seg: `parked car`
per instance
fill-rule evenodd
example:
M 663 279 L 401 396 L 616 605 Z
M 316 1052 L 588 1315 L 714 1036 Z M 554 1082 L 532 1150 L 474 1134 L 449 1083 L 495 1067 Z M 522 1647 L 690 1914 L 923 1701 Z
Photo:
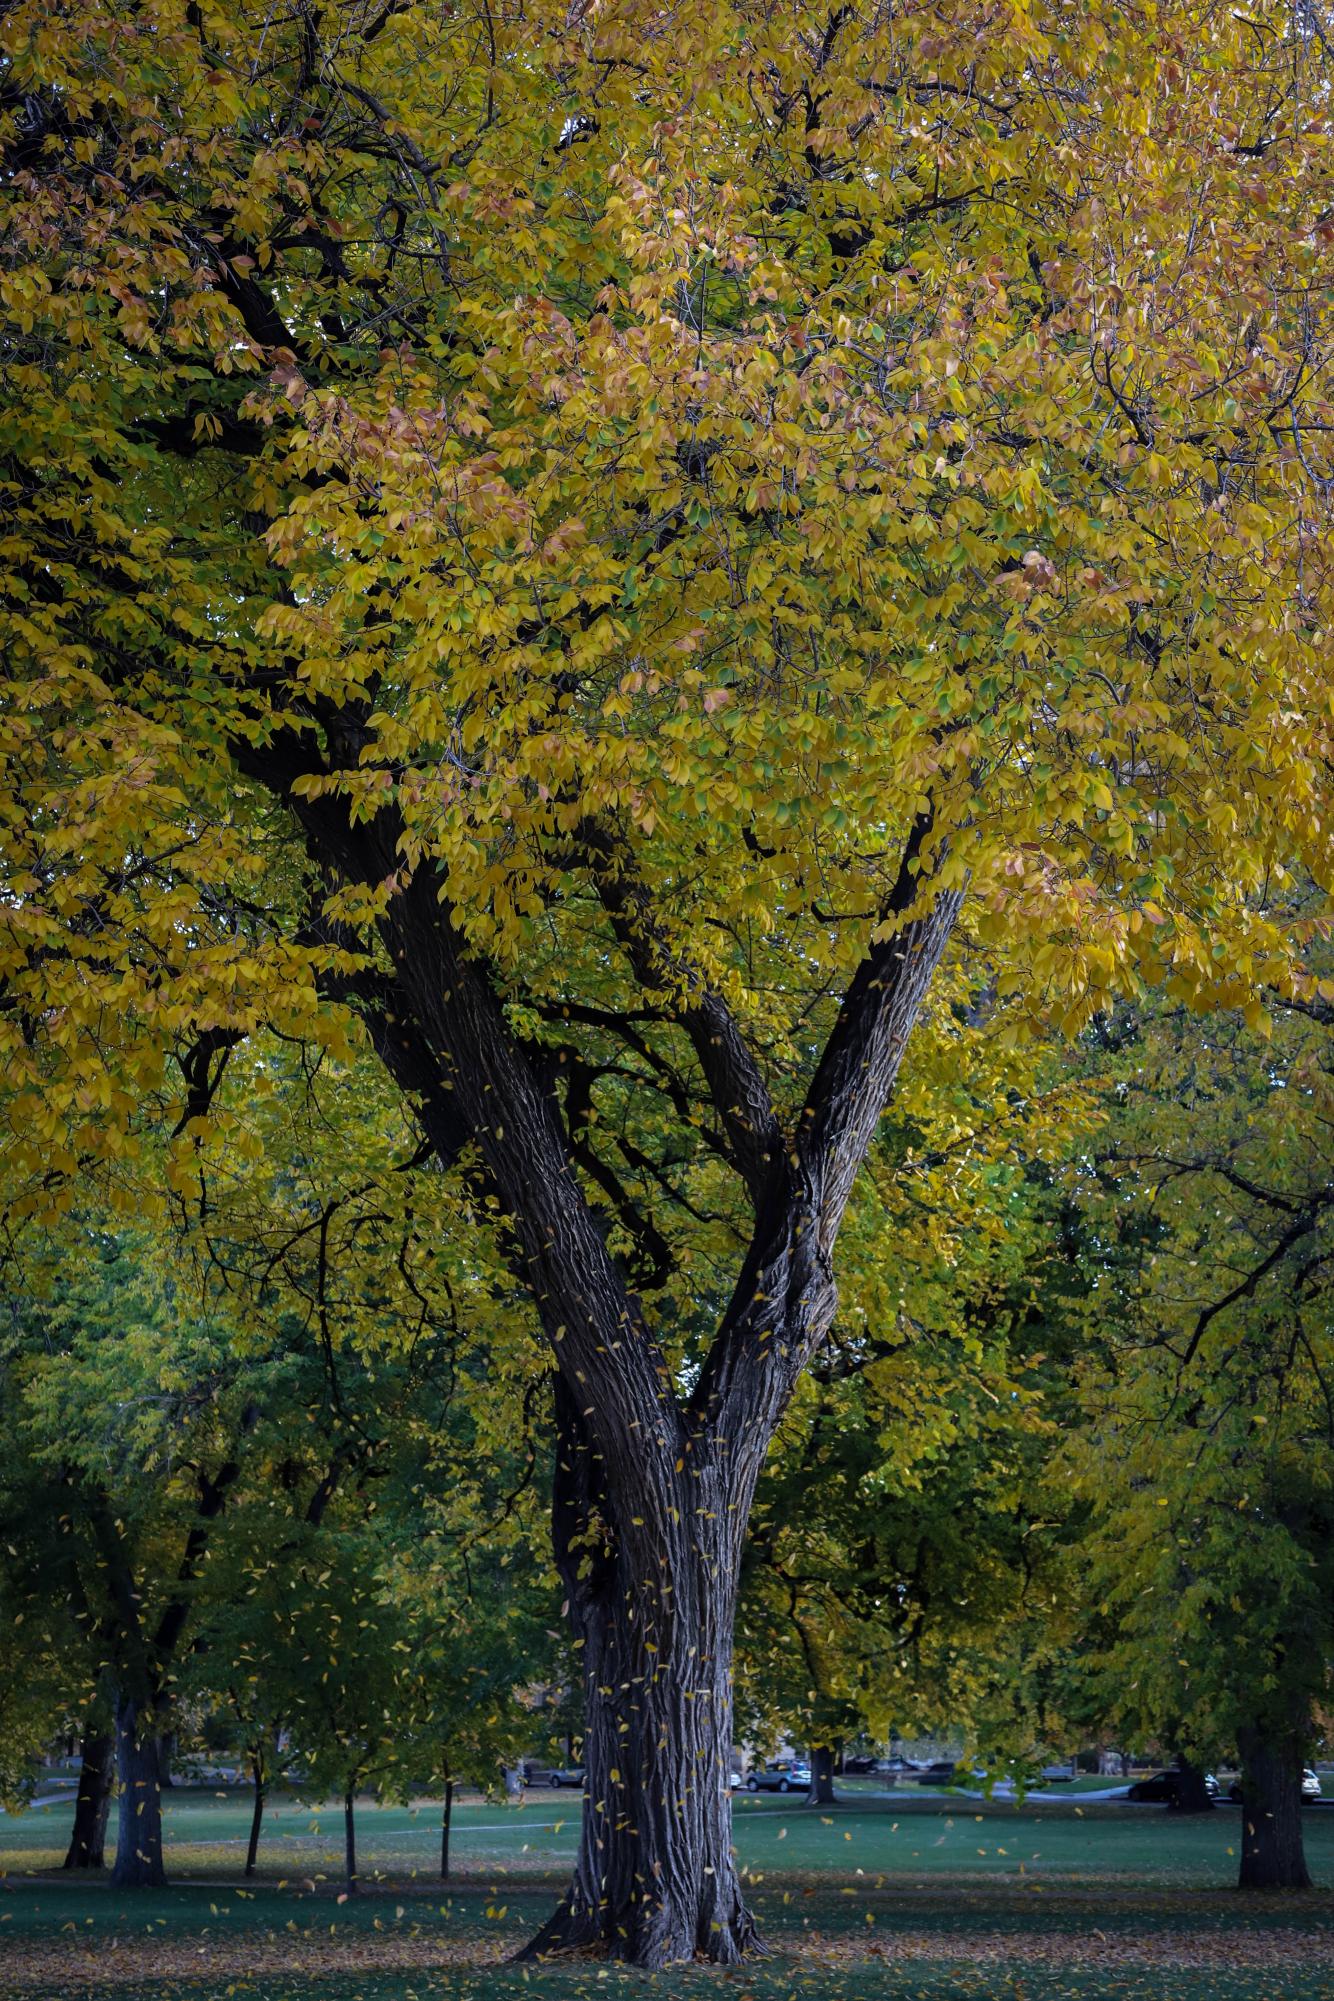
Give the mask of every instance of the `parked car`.
M 1323 1797 L 1320 1779 L 1313 1769 L 1305 1768 L 1302 1773 L 1301 1797 L 1304 1804 L 1319 1800 Z M 1230 1784 L 1227 1797 L 1234 1803 L 1241 1803 L 1244 1795 L 1239 1777 Z
M 1127 1800 L 1137 1803 L 1151 1803 L 1176 1804 L 1180 1798 L 1183 1784 L 1183 1774 L 1175 1768 L 1158 1772 L 1131 1785 L 1125 1795 Z M 1211 1799 L 1218 1796 L 1220 1789 L 1216 1776 L 1207 1772 L 1204 1776 L 1205 1790 Z
M 582 1765 L 560 1766 L 551 1766 L 532 1760 L 525 1760 L 522 1767 L 523 1780 L 527 1784 L 549 1786 L 553 1788 L 580 1787 L 585 1783 L 586 1771 Z
M 892 1776 L 915 1774 L 921 1769 L 917 1763 L 899 1754 L 877 1761 L 876 1770 Z
M 944 1759 L 935 1761 L 917 1770 L 914 1775 L 917 1783 L 932 1786 L 961 1786 L 982 1784 L 988 1777 L 987 1768 L 960 1764 L 953 1760 Z
M 794 1791 L 808 1789 L 811 1783 L 811 1772 L 808 1766 L 798 1763 L 787 1765 L 775 1765 L 753 1768 L 744 1782 L 748 1792 L 773 1791 L 785 1794 Z
M 1069 1760 L 1045 1765 L 1041 1771 L 1041 1778 L 1044 1783 L 1072 1783 L 1077 1775 L 1077 1768 L 1074 1761 Z
M 842 1764 L 842 1773 L 847 1776 L 865 1776 L 885 1769 L 885 1762 L 869 1754 L 856 1754 L 844 1757 Z

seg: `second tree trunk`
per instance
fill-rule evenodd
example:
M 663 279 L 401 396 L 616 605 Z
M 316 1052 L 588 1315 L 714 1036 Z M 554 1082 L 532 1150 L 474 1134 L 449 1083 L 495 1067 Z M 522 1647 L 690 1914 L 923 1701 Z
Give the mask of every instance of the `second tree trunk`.
M 116 1704 L 116 1759 L 119 1794 L 118 1842 L 112 1878 L 117 1887 L 156 1887 L 165 1884 L 157 1738 L 148 1705 L 122 1693 Z
M 251 1822 L 244 1873 L 247 1878 L 254 1876 L 257 1863 L 257 1857 L 267 1789 L 262 1759 L 257 1753 L 252 1759 L 253 1798 Z
M 104 1866 L 105 1838 L 111 1797 L 115 1750 L 112 1733 L 91 1727 L 84 1729 L 81 1745 L 81 1768 L 71 1837 L 63 1867 L 68 1870 L 99 1869 Z
M 834 1753 L 830 1747 L 818 1745 L 811 1750 L 811 1780 L 807 1804 L 814 1805 L 829 1805 L 835 1803 L 834 1781 Z
M 1301 1819 L 1302 1754 L 1300 1745 L 1291 1740 L 1271 1741 L 1259 1730 L 1239 1731 L 1239 1747 L 1242 1758 L 1242 1832 L 1239 1887 L 1243 1889 L 1306 1889 L 1311 1881 L 1305 1860 Z

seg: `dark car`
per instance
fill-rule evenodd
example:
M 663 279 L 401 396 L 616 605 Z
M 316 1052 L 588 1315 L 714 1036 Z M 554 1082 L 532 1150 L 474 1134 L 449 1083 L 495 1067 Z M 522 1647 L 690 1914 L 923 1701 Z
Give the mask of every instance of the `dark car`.
M 984 1785 L 988 1778 L 988 1768 L 977 1765 L 963 1764 L 949 1760 L 938 1760 L 912 1773 L 916 1782 L 923 1785 L 933 1786 L 973 1788 Z
M 772 1791 L 783 1793 L 809 1789 L 811 1782 L 810 1768 L 801 1764 L 792 1764 L 751 1769 L 744 1784 L 749 1792 Z
M 1156 1803 L 1174 1805 L 1181 1800 L 1186 1777 L 1178 1770 L 1164 1770 L 1136 1782 L 1127 1789 L 1125 1799 L 1135 1803 Z M 1206 1792 L 1211 1799 L 1218 1797 L 1220 1789 L 1214 1774 L 1206 1773 L 1203 1778 Z
M 854 1754 L 843 1758 L 842 1769 L 844 1775 L 853 1776 L 863 1776 L 886 1770 L 886 1762 L 870 1754 Z
M 1301 1796 L 1303 1803 L 1318 1801 L 1323 1797 L 1320 1779 L 1313 1769 L 1305 1768 L 1302 1773 Z M 1233 1803 L 1242 1803 L 1243 1795 L 1241 1782 L 1239 1778 L 1231 1783 L 1227 1796 Z

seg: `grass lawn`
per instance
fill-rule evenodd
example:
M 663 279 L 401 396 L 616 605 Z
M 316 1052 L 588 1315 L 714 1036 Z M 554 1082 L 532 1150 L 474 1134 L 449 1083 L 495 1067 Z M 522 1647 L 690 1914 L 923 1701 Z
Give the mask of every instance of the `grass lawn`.
M 535 1794 L 521 1807 L 480 1801 L 456 1808 L 453 1844 L 456 1881 L 446 1888 L 430 1877 L 438 1845 L 437 1809 L 358 1808 L 364 1892 L 339 1903 L 339 1813 L 283 1797 L 267 1817 L 260 1878 L 247 1888 L 240 1877 L 249 1812 L 245 1799 L 182 1791 L 167 1798 L 167 1844 L 175 1885 L 163 1893 L 115 1895 L 101 1882 L 75 1882 L 56 1873 L 70 1812 L 67 1802 L 0 1821 L 0 1998 L 15 2001 L 405 2001 L 448 1995 L 455 2001 L 589 2001 L 596 1996 L 736 1997 L 736 2001 L 1082 2001 L 1306 2001 L 1334 1993 L 1334 1895 L 1241 1899 L 1229 1888 L 1241 1827 L 1236 1809 L 1180 1821 L 1159 1809 L 1073 1803 L 1023 1807 L 853 1795 L 825 1813 L 765 1796 L 737 1800 L 736 1846 L 774 1958 L 734 1972 L 681 1971 L 655 1980 L 589 1963 L 521 1970 L 502 1963 L 549 1910 L 574 1847 L 579 1803 L 573 1794 Z M 1306 1815 L 1307 1850 L 1317 1882 L 1334 1882 L 1334 1810 Z

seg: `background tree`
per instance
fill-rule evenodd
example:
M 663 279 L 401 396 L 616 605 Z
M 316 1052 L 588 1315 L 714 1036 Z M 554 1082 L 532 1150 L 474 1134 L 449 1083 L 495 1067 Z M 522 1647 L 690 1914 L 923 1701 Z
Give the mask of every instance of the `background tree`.
M 120 1886 L 163 1881 L 158 1738 L 168 1728 L 173 1687 L 208 1557 L 260 1412 L 262 1369 L 239 1356 L 229 1330 L 194 1313 L 160 1272 L 151 1239 L 108 1232 L 84 1221 L 61 1244 L 49 1294 L 22 1301 L 3 1351 L 18 1462 L 45 1485 L 45 1615 L 60 1617 L 80 1636 L 74 1659 L 82 1673 L 85 1751 L 71 1860 L 94 1863 L 111 1769 L 96 1740 L 113 1730 L 121 1813 L 113 1878 Z M 32 1513 L 8 1524 L 11 1534 L 31 1530 Z
M 381 1432 L 380 1450 L 350 1466 L 335 1491 L 328 1486 L 329 1441 L 317 1426 L 290 1424 L 276 1477 L 241 1500 L 186 1680 L 196 1703 L 210 1708 L 250 1765 L 255 1795 L 247 1873 L 253 1872 L 268 1787 L 295 1768 L 307 1790 L 332 1792 L 344 1803 L 348 1889 L 356 1889 L 354 1796 L 365 1789 L 382 1798 L 413 1798 L 424 1788 L 442 1797 L 441 1872 L 447 1876 L 450 1810 L 460 1780 L 491 1789 L 528 1742 L 533 1726 L 522 1692 L 553 1671 L 556 1609 L 550 1572 L 532 1556 L 541 1491 L 523 1480 L 523 1453 L 510 1457 L 473 1445 L 466 1476 L 453 1473 L 471 1427 L 465 1397 L 453 1394 L 444 1414 L 399 1360 L 382 1358 L 373 1370 L 351 1355 L 340 1369 L 345 1412 Z
M 883 1200 L 875 1253 L 859 1242 L 829 1356 L 811 1371 L 794 1402 L 759 1490 L 739 1628 L 739 1705 L 755 1727 L 802 1715 L 814 1734 L 827 1717 L 873 1737 L 964 1733 L 992 1776 L 1010 1768 L 1022 1777 L 1061 1744 L 1060 1635 L 1072 1607 L 1065 1553 L 1078 1524 L 1054 1506 L 1046 1471 L 1069 1406 L 1068 1371 L 1085 1329 L 1064 1298 L 1064 1210 L 1051 1165 L 1086 1137 L 1094 1109 L 1083 1086 L 1056 1070 L 1048 1085 L 989 1134 L 977 1131 L 978 1105 L 960 1144 L 918 1159 L 882 1134 Z
M 101 1867 L 110 1790 L 109 1731 L 95 1693 L 95 1668 L 85 1653 L 86 1634 L 63 1600 L 49 1559 L 54 1554 L 45 1482 L 14 1477 L 18 1468 L 11 1449 L 0 1477 L 0 1699 L 0 1798 L 7 1812 L 22 1811 L 35 1794 L 37 1767 L 58 1734 L 100 1749 L 90 1761 L 96 1771 L 86 1813 L 83 1796 L 89 1775 L 81 1776 L 79 1820 L 67 1867 Z M 14 1446 L 12 1430 L 0 1418 L 0 1449 Z M 0 1364 L 0 1384 L 7 1377 Z
M 243 1035 L 371 1047 L 468 1199 L 494 1200 L 557 1373 L 556 1554 L 585 1671 L 591 1804 L 570 1895 L 538 1947 L 599 1941 L 641 1963 L 740 1956 L 754 1939 L 729 1848 L 730 1637 L 745 1521 L 769 1440 L 835 1318 L 834 1246 L 910 1036 L 946 960 L 1068 1031 L 1147 973 L 1202 1001 L 1298 981 L 1284 886 L 1301 865 L 1325 881 L 1327 285 L 1323 43 L 1294 52 L 1290 9 L 1175 5 L 1149 23 L 1016 5 L 932 15 L 700 5 L 571 10 L 553 0 L 489 26 L 413 3 L 331 23 L 304 5 L 262 24 L 229 6 L 78 7 L 60 26 L 33 0 L 4 18 L 5 574 L 4 1035 L 17 1209 L 71 1199 L 79 1175 L 133 1141 L 181 1051 L 181 1181 L 198 1120 L 227 1129 L 224 1058 Z
M 1103 1615 L 1100 1679 L 1114 1712 L 1138 1733 L 1157 1735 L 1200 1761 L 1239 1752 L 1245 1817 L 1239 1875 L 1242 1887 L 1303 1887 L 1309 1882 L 1301 1844 L 1300 1785 L 1334 1658 L 1334 1571 L 1330 1571 L 1334 1476 L 1334 1351 L 1330 1351 L 1331 1079 L 1329 1030 L 1319 1006 L 1312 1015 L 1281 1008 L 1260 1033 L 1231 1018 L 1204 1025 L 1169 1009 L 1146 1012 L 1124 1053 L 1115 1153 L 1088 1182 L 1094 1263 L 1090 1304 L 1112 1338 L 1082 1384 L 1089 1419 L 1068 1454 L 1093 1507 L 1090 1585 Z

